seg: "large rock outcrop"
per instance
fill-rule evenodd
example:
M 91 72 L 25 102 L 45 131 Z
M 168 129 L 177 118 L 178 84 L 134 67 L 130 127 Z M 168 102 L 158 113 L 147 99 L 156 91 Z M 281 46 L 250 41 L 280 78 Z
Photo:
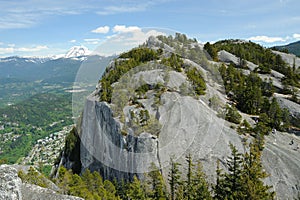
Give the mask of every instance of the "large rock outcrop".
M 102 175 L 104 179 L 108 179 L 113 180 L 115 177 L 118 181 L 122 179 L 131 180 L 134 175 L 141 176 L 143 175 L 145 167 L 149 166 L 151 162 L 157 163 L 157 138 L 147 133 L 141 134 L 139 138 L 132 135 L 123 136 L 121 133 L 120 123 L 112 117 L 112 111 L 107 103 L 97 101 L 98 97 L 91 94 L 87 99 L 82 119 L 81 128 L 81 140 L 80 153 L 82 166 L 82 170 L 89 169 L 92 171 L 98 171 Z
M 80 138 L 80 160 L 83 170 L 87 169 L 100 172 L 104 179 L 132 180 L 134 174 L 143 179 L 143 174 L 151 169 L 153 164 L 160 168 L 163 175 L 167 178 L 169 170 L 169 162 L 171 157 L 182 164 L 187 154 L 191 154 L 195 160 L 200 160 L 202 164 L 210 182 L 214 183 L 216 174 L 216 162 L 220 161 L 222 167 L 226 170 L 226 160 L 230 152 L 229 143 L 235 145 L 240 152 L 245 152 L 243 142 L 252 140 L 251 136 L 240 136 L 235 130 L 234 125 L 220 118 L 220 110 L 209 106 L 212 98 L 221 106 L 227 103 L 228 99 L 222 86 L 222 79 L 216 76 L 218 69 L 213 67 L 221 64 L 213 62 L 212 67 L 208 62 L 198 62 L 185 58 L 182 66 L 192 66 L 201 72 L 206 84 L 206 94 L 196 98 L 190 94 L 192 88 L 185 71 L 164 68 L 156 61 L 152 61 L 129 72 L 111 86 L 115 93 L 110 104 L 100 101 L 101 83 L 97 88 L 86 100 L 84 110 L 78 130 Z M 300 143 L 298 136 L 278 132 L 266 137 L 266 143 L 262 158 L 263 166 L 270 175 L 264 182 L 273 185 L 279 199 L 287 199 L 296 197 L 300 178 L 300 154 L 297 148 Z M 152 132 L 145 129 L 137 134 L 129 125 L 132 120 L 132 115 L 136 115 L 141 110 L 147 110 L 148 114 L 158 121 L 159 132 Z M 139 82 L 153 88 L 140 97 L 126 101 L 129 91 L 134 92 L 140 86 Z M 225 51 L 219 51 L 219 60 L 239 64 L 240 60 L 236 56 Z M 280 89 L 283 75 L 273 70 L 269 76 L 261 75 L 261 78 L 272 78 L 274 85 Z M 258 66 L 247 61 L 248 69 L 243 72 L 248 74 Z M 152 48 L 158 41 L 151 37 L 147 44 Z M 158 84 L 164 86 L 163 90 L 153 90 Z M 169 53 L 175 51 L 169 46 L 165 52 Z M 291 140 L 295 146 L 290 146 Z M 125 100 L 126 103 L 119 103 Z M 248 116 L 248 120 L 253 120 Z
M 21 190 L 22 186 L 22 182 L 20 178 L 18 176 L 16 169 L 13 168 L 8 166 L 2 165 L 0 167 L 0 199 L 13 200 L 17 200 L 22 199 L 22 194 Z
M 82 198 L 80 198 L 72 196 L 62 195 L 53 190 L 44 188 L 34 185 L 30 184 L 22 183 L 22 180 L 18 177 L 18 173 L 15 167 L 7 165 L 1 165 L 0 168 L 0 199 L 3 200 L 43 200 L 47 199 L 56 200 L 82 200 Z
M 207 90 L 207 94 L 198 100 L 190 96 L 181 95 L 176 91 L 171 91 L 163 93 L 160 100 L 161 104 L 155 112 L 151 107 L 153 102 L 150 94 L 150 99 L 141 101 L 151 114 L 157 116 L 162 127 L 158 136 L 145 133 L 135 137 L 132 132 L 125 136 L 120 133 L 124 124 L 117 118 L 113 118 L 113 112 L 112 105 L 99 101 L 98 91 L 96 91 L 87 98 L 84 110 L 80 129 L 81 143 L 81 150 L 80 154 L 83 170 L 87 169 L 99 171 L 104 178 L 112 180 L 116 178 L 119 180 L 124 179 L 131 180 L 133 175 L 137 175 L 141 178 L 143 173 L 150 169 L 152 163 L 161 168 L 164 176 L 167 177 L 170 157 L 175 157 L 178 162 L 184 162 L 185 157 L 189 152 L 197 160 L 201 160 L 210 181 L 214 183 L 215 177 L 215 168 L 217 160 L 224 164 L 227 157 L 230 154 L 229 143 L 233 144 L 242 152 L 244 149 L 242 142 L 243 137 L 238 135 L 234 129 L 230 128 L 231 124 L 218 117 L 215 111 L 208 106 L 207 98 L 213 94 L 217 94 L 225 99 L 224 94 L 216 89 L 215 84 L 208 84 Z M 288 144 L 295 136 L 290 135 L 277 132 L 276 138 L 281 141 L 276 144 L 273 135 L 267 137 L 266 146 L 263 155 L 263 164 L 267 172 L 271 174 L 266 180 L 267 183 L 273 185 L 279 199 L 293 198 L 296 194 L 296 185 L 299 184 L 300 176 L 300 158 L 298 150 L 294 148 L 290 148 Z M 143 72 L 145 82 L 154 80 L 151 77 L 151 72 Z M 173 80 L 178 76 L 174 71 L 170 75 L 169 80 Z M 300 140 L 296 137 L 293 142 L 300 144 Z M 152 71 L 156 76 L 158 71 Z M 203 69 L 204 73 L 209 73 Z M 207 79 L 207 83 L 211 82 Z

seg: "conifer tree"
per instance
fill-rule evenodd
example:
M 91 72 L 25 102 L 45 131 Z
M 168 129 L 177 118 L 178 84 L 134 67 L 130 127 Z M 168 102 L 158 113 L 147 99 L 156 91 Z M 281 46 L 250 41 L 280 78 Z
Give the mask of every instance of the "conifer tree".
M 181 172 L 179 170 L 179 166 L 180 164 L 175 162 L 172 157 L 170 160 L 170 167 L 171 165 L 170 171 L 168 177 L 169 175 L 169 181 L 171 196 L 171 200 L 175 200 L 176 194 L 178 195 L 179 189 L 179 187 L 182 183 L 180 179 L 181 179 Z
M 161 200 L 167 199 L 167 195 L 166 186 L 162 175 L 158 168 L 152 163 L 151 166 L 151 172 L 149 172 L 148 176 L 150 180 L 149 181 L 148 185 L 150 185 L 150 188 L 151 194 L 149 195 L 152 199 Z
M 187 172 L 186 189 L 185 193 L 188 200 L 192 199 L 191 198 L 192 192 L 193 187 L 192 183 L 193 171 L 194 163 L 193 165 L 191 154 L 188 154 L 186 157 L 186 161 L 188 165 Z
M 227 193 L 227 197 L 229 198 L 238 199 L 238 198 L 240 194 L 239 194 L 242 188 L 241 182 L 242 172 L 242 157 L 241 153 L 239 153 L 235 146 L 230 143 L 231 154 L 232 155 L 228 157 L 227 161 L 228 171 L 230 173 L 226 174 L 225 175 L 225 182 L 226 186 L 225 189 Z
M 258 142 L 255 138 L 254 142 L 249 145 L 250 150 L 244 154 L 243 169 L 243 180 L 242 178 L 243 183 L 244 191 L 243 189 L 244 198 L 252 200 L 257 199 L 265 200 L 274 199 L 275 193 L 269 190 L 273 187 L 264 184 L 262 180 L 267 177 L 268 177 L 268 175 L 263 169 L 261 161 L 261 156 L 262 152 L 259 147 L 259 140 Z
M 217 181 L 214 187 L 214 199 L 227 199 L 250 200 L 269 200 L 274 199 L 275 193 L 269 190 L 273 187 L 263 184 L 263 179 L 268 176 L 266 172 L 264 172 L 261 162 L 261 155 L 262 151 L 261 147 L 261 143 L 258 139 L 254 139 L 254 143 L 249 144 L 249 151 L 244 154 L 239 153 L 236 148 L 231 143 L 230 146 L 232 152 L 231 155 L 227 160 L 228 169 L 228 173 L 225 173 L 220 169 L 219 162 L 217 164 Z
M 133 200 L 144 200 L 146 199 L 144 191 L 141 183 L 136 176 L 134 176 L 133 181 L 133 182 L 129 184 L 129 188 L 127 194 L 128 199 Z
M 226 193 L 225 191 L 224 176 L 222 169 L 220 167 L 220 162 L 221 161 L 217 160 L 216 177 L 216 184 L 213 188 L 214 195 L 214 199 L 221 200 L 225 199 Z
M 71 171 L 72 170 L 67 170 L 66 168 L 62 167 L 60 167 L 59 170 L 59 175 L 56 181 L 57 183 L 57 184 L 62 191 L 63 194 L 68 194 L 68 193 L 70 189 L 70 185 L 69 187 L 71 180 L 72 182 L 72 175 L 73 175 Z
M 212 198 L 210 190 L 209 192 L 209 187 L 207 182 L 206 179 L 205 173 L 203 172 L 203 168 L 200 161 L 198 161 L 196 165 L 194 167 L 194 172 L 191 179 L 191 190 L 190 199 L 195 200 L 211 200 Z

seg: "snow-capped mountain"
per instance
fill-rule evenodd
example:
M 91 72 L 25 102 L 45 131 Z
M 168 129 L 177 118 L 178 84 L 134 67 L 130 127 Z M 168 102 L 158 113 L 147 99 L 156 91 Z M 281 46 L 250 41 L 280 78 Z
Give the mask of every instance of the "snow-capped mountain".
M 85 60 L 86 57 L 91 55 L 92 51 L 90 51 L 87 47 L 83 46 L 72 46 L 67 53 L 55 55 L 43 56 L 13 56 L 0 58 L 0 63 L 9 62 L 18 62 L 37 63 L 43 63 L 51 60 L 55 60 L 63 58 L 70 59 L 81 60 L 81 61 Z
M 92 53 L 91 52 L 87 47 L 83 46 L 73 46 L 65 55 L 64 57 L 67 58 L 75 58 L 84 56 L 88 56 Z

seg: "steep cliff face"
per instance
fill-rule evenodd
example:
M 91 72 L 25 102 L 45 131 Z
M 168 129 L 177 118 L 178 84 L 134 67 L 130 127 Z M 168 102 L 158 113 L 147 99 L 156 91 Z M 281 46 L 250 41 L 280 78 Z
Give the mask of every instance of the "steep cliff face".
M 144 171 L 142 170 L 152 162 L 157 163 L 157 139 L 150 134 L 145 133 L 137 137 L 131 135 L 123 136 L 121 133 L 121 125 L 112 115 L 112 111 L 107 103 L 98 101 L 99 97 L 92 94 L 87 98 L 85 108 L 83 114 L 81 126 L 81 149 L 80 154 L 82 166 L 82 170 L 89 169 L 92 171 L 99 171 L 103 178 L 113 180 L 115 177 L 118 181 L 122 179 L 131 180 L 134 175 L 141 176 L 143 175 Z
M 211 183 L 215 181 L 216 162 L 219 160 L 223 168 L 226 168 L 226 160 L 230 152 L 229 143 L 234 144 L 240 152 L 245 151 L 243 141 L 251 141 L 251 136 L 241 136 L 232 128 L 233 124 L 223 120 L 217 112 L 218 107 L 227 103 L 227 98 L 224 89 L 215 73 L 218 63 L 208 61 L 199 63 L 189 59 L 184 59 L 183 66 L 191 66 L 202 72 L 206 85 L 206 94 L 196 98 L 190 94 L 192 87 L 186 73 L 178 70 L 162 68 L 155 60 L 137 70 L 129 72 L 125 80 L 121 78 L 118 82 L 113 84 L 114 91 L 112 103 L 100 101 L 101 84 L 97 85 L 97 90 L 87 97 L 80 125 L 78 129 L 80 137 L 80 159 L 83 171 L 87 169 L 100 172 L 104 179 L 132 180 L 134 174 L 143 179 L 143 174 L 151 169 L 152 163 L 160 168 L 164 177 L 168 177 L 169 163 L 171 157 L 180 162 L 184 162 L 186 154 L 191 154 L 195 160 L 200 160 Z M 277 133 L 266 136 L 266 142 L 263 154 L 263 166 L 270 175 L 265 181 L 274 187 L 280 200 L 295 197 L 300 178 L 300 155 L 297 146 L 300 142 L 297 136 L 277 131 Z M 140 111 L 147 114 L 149 118 L 157 121 L 151 129 L 145 128 L 141 130 L 134 127 L 135 121 L 144 121 Z M 141 86 L 146 86 L 148 90 L 137 99 L 122 104 L 126 95 L 130 97 L 130 92 L 121 93 L 125 91 L 136 91 Z M 221 60 L 234 62 L 233 55 L 225 52 L 221 52 Z M 211 98 L 219 99 L 217 108 L 211 105 Z M 157 40 L 150 38 L 148 46 L 155 46 Z M 247 114 L 242 115 L 253 124 L 255 123 Z M 255 67 L 253 63 L 247 62 L 250 70 Z M 167 52 L 175 50 L 168 46 Z M 277 80 L 273 72 L 272 77 Z M 158 133 L 152 129 L 159 129 Z M 293 139 L 293 146 L 289 143 Z M 163 84 L 163 88 L 158 87 Z

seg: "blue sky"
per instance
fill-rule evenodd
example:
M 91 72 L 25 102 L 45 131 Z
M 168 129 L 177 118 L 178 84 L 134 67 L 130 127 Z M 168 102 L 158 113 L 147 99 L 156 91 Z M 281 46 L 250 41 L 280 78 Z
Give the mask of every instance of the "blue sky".
M 300 0 L 212 0 L 208 1 L 196 0 L 153 0 L 149 1 L 141 0 L 21 0 L 0 0 L 0 57 L 17 55 L 24 56 L 32 56 L 51 55 L 65 53 L 71 47 L 75 45 L 83 45 L 92 50 L 102 45 L 107 38 L 111 38 L 117 34 L 138 31 L 143 27 L 154 27 L 170 29 L 186 34 L 190 37 L 196 38 L 201 42 L 232 38 L 249 39 L 267 46 L 271 46 L 279 44 L 285 44 L 300 40 Z

